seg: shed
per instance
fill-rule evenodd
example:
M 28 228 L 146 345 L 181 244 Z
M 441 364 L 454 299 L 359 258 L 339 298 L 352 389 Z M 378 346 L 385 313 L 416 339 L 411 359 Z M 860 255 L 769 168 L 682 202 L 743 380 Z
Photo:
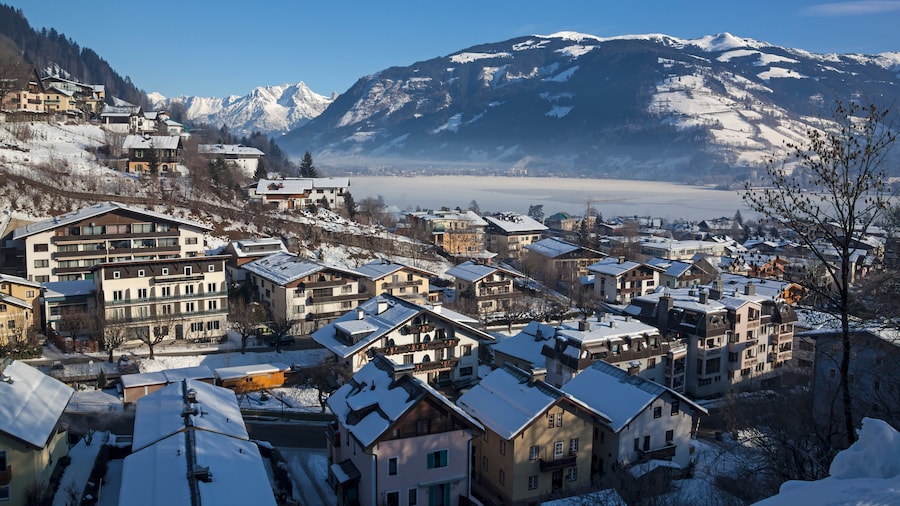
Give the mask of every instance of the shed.
M 253 391 L 283 386 L 285 379 L 285 373 L 290 370 L 289 364 L 281 363 L 271 363 L 269 364 L 256 364 L 219 368 L 215 369 L 215 375 L 219 386 L 229 388 L 238 393 Z

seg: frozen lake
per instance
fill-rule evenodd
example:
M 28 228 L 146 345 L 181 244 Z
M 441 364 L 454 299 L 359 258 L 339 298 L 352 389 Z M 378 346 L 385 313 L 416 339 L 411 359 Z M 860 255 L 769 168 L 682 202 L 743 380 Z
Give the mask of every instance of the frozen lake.
M 351 178 L 351 193 L 357 202 L 367 197 L 383 196 L 387 204 L 395 206 L 402 210 L 450 208 L 467 208 L 474 198 L 483 212 L 508 211 L 526 213 L 530 205 L 543 204 L 545 216 L 561 211 L 579 215 L 585 214 L 589 200 L 591 208 L 599 209 L 603 216 L 652 216 L 671 220 L 679 218 L 694 220 L 722 217 L 732 217 L 739 208 L 746 219 L 756 215 L 746 208 L 738 192 L 660 182 L 627 180 L 478 176 L 367 176 Z

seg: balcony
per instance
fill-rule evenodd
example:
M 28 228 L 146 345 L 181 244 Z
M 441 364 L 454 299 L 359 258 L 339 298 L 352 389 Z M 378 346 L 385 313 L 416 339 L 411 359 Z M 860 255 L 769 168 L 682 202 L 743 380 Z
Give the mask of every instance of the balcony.
M 430 362 L 424 362 L 415 364 L 415 373 L 452 369 L 458 364 L 459 360 L 458 358 L 451 358 L 453 359 L 438 360 Z
M 0 486 L 8 485 L 11 481 L 12 475 L 12 466 L 8 464 L 4 470 L 0 470 Z
M 539 459 L 539 465 L 541 472 L 544 472 L 557 470 L 575 466 L 577 459 L 577 455 L 571 455 L 553 459 Z
M 792 334 L 784 334 L 774 333 L 769 336 L 769 344 L 773 345 L 777 345 L 788 342 L 792 342 L 793 338 Z
M 422 286 L 424 280 L 418 279 L 419 280 L 407 281 L 402 281 L 383 283 L 383 290 L 407 287 Z
M 781 362 L 791 360 L 792 356 L 792 350 L 784 350 L 786 351 L 773 352 L 769 352 L 768 357 L 768 362 Z
M 359 301 L 368 299 L 370 295 L 363 293 L 358 293 L 354 294 L 350 294 L 326 296 L 308 297 L 308 305 L 318 305 L 348 301 Z
M 454 338 L 452 339 L 438 339 L 425 343 L 416 343 L 404 345 L 396 345 L 372 350 L 377 353 L 379 352 L 385 355 L 391 355 L 409 353 L 420 351 L 432 350 L 455 347 L 459 343 L 459 339 Z
M 179 237 L 179 230 L 173 228 L 168 231 L 122 234 L 104 234 L 82 235 L 57 235 L 51 238 L 51 242 L 56 243 L 85 242 L 94 242 L 102 240 L 107 241 L 111 240 L 128 239 L 156 238 L 165 237 Z
M 131 298 L 122 300 L 106 301 L 103 304 L 108 307 L 114 306 L 135 305 L 154 303 L 165 303 L 184 300 L 203 298 L 223 298 L 228 296 L 228 291 L 220 291 L 216 292 L 200 292 L 192 294 L 181 294 L 172 296 L 141 298 Z
M 665 446 L 658 448 L 645 451 L 643 450 L 637 450 L 642 460 L 670 460 L 676 456 L 677 446 L 668 441 Z
M 755 356 L 754 357 L 748 358 L 743 359 L 742 364 L 742 368 L 745 368 L 753 366 L 757 364 L 758 362 L 758 358 L 759 357 Z
M 488 282 L 488 281 L 481 283 L 481 286 L 486 288 L 504 286 L 511 286 L 512 283 L 511 280 L 501 280 L 499 281 L 492 281 Z

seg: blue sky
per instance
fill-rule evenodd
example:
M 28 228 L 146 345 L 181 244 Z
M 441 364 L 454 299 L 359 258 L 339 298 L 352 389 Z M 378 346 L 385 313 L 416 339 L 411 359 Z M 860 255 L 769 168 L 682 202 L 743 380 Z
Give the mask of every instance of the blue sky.
M 349 1 L 264 0 L 260 1 L 158 0 L 144 2 L 97 0 L 88 3 L 50 0 L 0 0 L 22 10 L 33 28 L 51 27 L 101 55 L 115 70 L 148 92 L 157 91 L 167 96 L 188 95 L 212 96 L 245 95 L 254 87 L 303 81 L 316 93 L 345 92 L 358 78 L 391 66 L 405 66 L 482 43 L 496 42 L 524 35 L 574 31 L 605 37 L 628 34 L 663 33 L 685 39 L 723 32 L 814 52 L 847 52 L 870 53 L 900 50 L 900 0 L 867 0 L 832 2 L 797 0 L 617 0 L 463 0 L 441 1 L 419 0 Z

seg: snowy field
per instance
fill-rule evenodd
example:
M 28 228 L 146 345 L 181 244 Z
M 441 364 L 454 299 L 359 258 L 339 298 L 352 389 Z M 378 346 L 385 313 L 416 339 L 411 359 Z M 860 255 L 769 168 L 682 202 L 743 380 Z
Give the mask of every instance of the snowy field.
M 530 205 L 543 204 L 545 216 L 561 211 L 584 215 L 589 198 L 592 208 L 599 209 L 603 216 L 651 216 L 669 219 L 681 218 L 699 220 L 725 216 L 731 218 L 739 208 L 746 218 L 751 216 L 738 193 L 670 183 L 647 181 L 529 177 L 431 176 L 403 177 L 362 177 L 354 176 L 351 180 L 354 199 L 358 202 L 365 198 L 383 196 L 386 203 L 401 209 L 439 209 L 443 206 L 467 208 L 472 200 L 476 200 L 482 211 L 510 211 L 526 214 Z

